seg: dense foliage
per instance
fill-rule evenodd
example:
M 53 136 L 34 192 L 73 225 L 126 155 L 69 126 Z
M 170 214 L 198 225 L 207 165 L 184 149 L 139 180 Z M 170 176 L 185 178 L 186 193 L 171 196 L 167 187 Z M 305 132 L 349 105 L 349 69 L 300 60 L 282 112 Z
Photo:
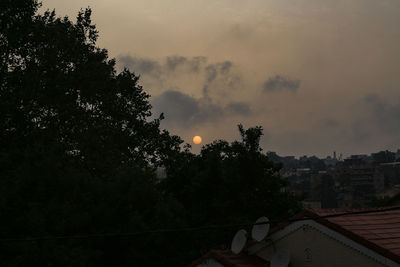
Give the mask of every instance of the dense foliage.
M 17 238 L 88 235 L 140 232 L 156 229 L 177 228 L 216 224 L 253 222 L 260 215 L 267 215 L 274 219 L 281 219 L 294 213 L 298 207 L 295 199 L 281 190 L 286 183 L 278 176 L 279 166 L 271 162 L 262 152 L 258 145 L 263 130 L 259 127 L 247 129 L 239 128 L 243 140 L 231 143 L 217 141 L 204 147 L 198 156 L 181 147 L 181 138 L 160 130 L 159 119 L 151 120 L 151 107 L 148 100 L 149 96 L 138 83 L 138 76 L 128 70 L 116 73 L 114 59 L 108 59 L 107 51 L 96 46 L 98 34 L 90 19 L 91 9 L 79 12 L 76 22 L 56 16 L 54 12 L 37 13 L 40 4 L 33 0 L 2 0 L 0 13 L 0 238 Z M 172 233 L 93 238 L 26 241 L 12 241 L 0 240 L 0 262 L 3 266 L 178 266 L 186 264 L 208 249 L 229 242 L 235 229 L 226 229 L 211 233 L 197 232 Z M 161 183 L 154 172 L 160 165 L 166 169 L 167 176 Z

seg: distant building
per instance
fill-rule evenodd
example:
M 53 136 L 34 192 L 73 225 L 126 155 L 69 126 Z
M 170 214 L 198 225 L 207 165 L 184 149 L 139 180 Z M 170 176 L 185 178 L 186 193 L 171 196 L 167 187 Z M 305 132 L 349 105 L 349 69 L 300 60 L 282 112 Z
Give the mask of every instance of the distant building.
M 358 154 L 360 155 L 352 155 L 344 160 L 344 165 L 349 167 L 356 166 L 360 166 L 365 165 L 371 161 L 371 159 L 368 155 L 362 154 Z
M 333 158 L 329 156 L 327 158 L 323 159 L 324 162 L 327 167 L 332 167 L 336 166 L 336 165 L 338 162 L 339 161 L 335 158 Z
M 385 185 L 385 181 L 383 173 L 378 169 L 374 167 L 354 167 L 352 168 L 347 168 L 341 169 L 336 172 L 334 177 L 335 181 L 339 182 L 340 186 L 337 190 L 338 196 L 338 203 L 339 207 L 364 207 L 367 203 L 373 199 L 383 190 Z
M 384 163 L 380 164 L 378 168 L 379 168 L 382 173 L 384 174 L 385 180 L 385 187 L 390 188 L 396 185 L 399 185 L 400 183 L 400 162 L 394 162 L 390 163 Z

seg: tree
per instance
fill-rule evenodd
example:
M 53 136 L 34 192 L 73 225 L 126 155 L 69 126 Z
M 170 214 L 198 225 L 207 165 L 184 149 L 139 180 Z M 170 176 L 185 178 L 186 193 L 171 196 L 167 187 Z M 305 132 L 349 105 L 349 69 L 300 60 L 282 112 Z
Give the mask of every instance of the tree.
M 167 166 L 167 178 L 164 182 L 165 192 L 172 195 L 182 204 L 185 209 L 188 223 L 192 226 L 252 223 L 259 217 L 265 215 L 274 220 L 281 220 L 295 214 L 300 208 L 296 198 L 283 190 L 288 182 L 279 176 L 281 165 L 271 162 L 259 146 L 259 142 L 262 135 L 262 127 L 256 127 L 245 130 L 242 125 L 238 125 L 242 141 L 236 141 L 231 143 L 221 140 L 205 145 L 198 156 L 187 154 L 179 163 Z M 197 247 L 193 246 L 193 250 L 207 250 L 216 245 L 229 243 L 234 233 L 237 229 L 220 230 L 206 236 L 198 234 L 197 239 Z
M 12 21 L 2 33 L 4 62 L 2 67 L 3 73 L 1 83 L 2 122 L 1 133 L 2 147 L 12 144 L 15 139 L 31 144 L 39 135 L 44 145 L 57 146 L 76 159 L 83 162 L 96 175 L 106 175 L 123 165 L 146 166 L 148 162 L 155 163 L 160 158 L 155 145 L 160 143 L 159 136 L 163 142 L 167 136 L 159 133 L 159 120 L 150 121 L 146 120 L 151 114 L 151 107 L 148 101 L 148 96 L 138 84 L 138 77 L 126 70 L 116 75 L 114 59 L 109 60 L 106 49 L 98 49 L 95 45 L 98 36 L 95 26 L 91 24 L 90 9 L 79 12 L 76 23 L 72 23 L 68 18 L 57 18 L 54 12 L 47 11 L 42 15 L 31 16 L 33 11 L 29 10 L 31 21 L 25 22 L 29 17 L 23 20 L 21 26 L 19 20 L 14 21 L 6 16 L 2 21 Z M 29 7 L 37 8 L 38 4 L 34 1 Z M 17 31 L 23 28 L 23 33 Z M 103 151 L 107 151 L 106 157 Z
M 138 83 L 138 76 L 126 69 L 117 74 L 114 60 L 108 58 L 107 50 L 98 48 L 96 42 L 98 35 L 95 26 L 91 22 L 91 10 L 87 9 L 78 13 L 76 22 L 56 16 L 54 11 L 37 14 L 40 3 L 33 0 L 6 0 L 1 2 L 0 15 L 0 52 L 1 56 L 0 77 L 0 201 L 0 237 L 22 237 L 132 232 L 182 225 L 174 214 L 181 209 L 180 204 L 171 198 L 162 195 L 158 189 L 154 169 L 169 157 L 180 150 L 181 139 L 159 129 L 159 119 L 150 120 L 151 107 L 148 101 L 149 96 Z M 127 265 L 131 263 L 159 266 L 167 260 L 172 249 L 164 249 L 165 237 L 156 239 L 141 236 L 136 241 L 118 239 L 43 241 L 34 243 L 24 242 L 0 242 L 0 261 L 2 265 L 20 266 L 37 265 L 73 266 L 102 265 Z M 159 257 L 148 263 L 149 255 L 157 246 L 164 247 Z
M 114 61 L 108 58 L 107 50 L 98 48 L 96 44 L 98 33 L 91 21 L 91 9 L 80 10 L 74 23 L 67 17 L 57 18 L 54 11 L 36 14 L 40 4 L 36 0 L 5 0 L 1 2 L 0 17 L 0 209 L 0 237 L 18 237 L 88 235 L 92 234 L 142 232 L 158 229 L 232 223 L 250 223 L 263 214 L 273 219 L 279 219 L 293 214 L 298 208 L 296 200 L 283 191 L 286 181 L 279 176 L 280 165 L 272 163 L 258 145 L 263 132 L 261 126 L 245 130 L 240 124 L 239 129 L 242 140 L 231 143 L 219 140 L 205 146 L 199 155 L 191 154 L 188 147 L 181 149 L 182 139 L 158 128 L 161 118 L 150 120 L 151 108 L 148 95 L 138 83 L 138 76 L 126 69 L 117 74 Z M 114 238 L 45 240 L 32 242 L 0 242 L 0 264 L 7 266 L 122 266 L 126 265 L 149 266 L 176 266 L 185 265 L 198 256 L 199 252 L 230 240 L 235 229 L 223 229 L 205 238 L 203 232 L 188 232 L 177 235 L 135 235 L 133 239 Z M 160 183 L 154 172 L 157 166 L 165 166 L 168 177 Z M 185 246 L 184 253 L 176 249 Z

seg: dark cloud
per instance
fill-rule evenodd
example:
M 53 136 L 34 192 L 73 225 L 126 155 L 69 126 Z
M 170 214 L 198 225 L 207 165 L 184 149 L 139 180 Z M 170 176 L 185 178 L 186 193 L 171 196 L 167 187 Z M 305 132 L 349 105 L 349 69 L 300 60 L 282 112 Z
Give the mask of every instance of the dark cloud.
M 221 62 L 214 64 L 210 64 L 205 67 L 206 75 L 206 79 L 208 83 L 209 83 L 213 81 L 217 78 L 218 75 L 228 75 L 233 65 L 234 64 L 230 61 L 223 61 L 225 62 Z
M 360 119 L 351 123 L 351 127 L 350 128 L 352 135 L 352 141 L 358 143 L 368 141 L 373 135 L 373 134 L 370 127 L 372 123 L 365 119 Z
M 207 83 L 210 83 L 216 79 L 218 72 L 217 74 L 217 69 L 215 65 L 209 65 L 205 68 L 206 74 L 206 79 Z
M 328 117 L 326 118 L 322 118 L 318 120 L 317 125 L 320 128 L 334 128 L 340 126 L 340 124 L 338 120 Z
M 170 56 L 168 57 L 167 57 L 163 66 L 165 71 L 175 71 L 179 68 L 180 68 L 186 72 L 193 73 L 199 73 L 204 66 L 206 65 L 207 59 L 206 57 L 200 56 L 189 58 L 182 56 Z
M 179 65 L 183 65 L 183 64 L 187 63 L 188 59 L 186 57 L 180 56 L 171 56 L 166 58 L 166 66 L 169 70 L 174 71 Z
M 151 59 L 135 57 L 125 55 L 118 57 L 118 64 L 120 68 L 126 67 L 137 74 L 144 75 L 152 75 L 158 77 L 163 75 L 165 76 L 170 75 L 171 72 L 178 72 L 178 70 L 182 73 L 191 73 L 195 74 L 204 73 L 205 77 L 205 86 L 216 80 L 218 76 L 225 76 L 230 74 L 233 64 L 231 61 L 224 61 L 211 64 L 207 64 L 208 59 L 206 57 L 200 56 L 189 58 L 182 56 L 169 56 L 163 61 L 156 61 Z M 237 81 L 239 77 L 235 77 Z
M 233 103 L 229 103 L 226 107 L 226 111 L 227 110 L 236 115 L 247 116 L 252 114 L 250 106 L 248 103 L 240 102 L 231 102 Z
M 383 98 L 377 94 L 369 94 L 362 98 L 360 102 L 353 107 L 363 111 L 360 115 L 352 120 L 350 128 L 353 140 L 358 143 L 366 142 L 383 145 L 386 142 L 390 142 L 397 139 L 400 134 L 400 99 L 387 99 Z
M 197 100 L 185 94 L 178 91 L 171 90 L 165 92 L 158 96 L 153 99 L 152 103 L 155 110 L 166 113 L 167 118 L 174 118 L 174 120 L 184 122 L 189 122 L 193 120 L 196 115 L 200 112 L 199 104 Z
M 241 85 L 241 77 L 233 71 L 234 64 L 230 61 L 224 61 L 209 63 L 207 58 L 199 56 L 190 58 L 182 56 L 171 56 L 159 61 L 128 56 L 119 56 L 118 61 L 119 66 L 127 67 L 135 73 L 143 75 L 142 82 L 147 83 L 146 88 L 148 84 L 150 89 L 157 88 L 151 93 L 155 96 L 152 99 L 153 110 L 155 114 L 164 113 L 165 115 L 164 126 L 181 127 L 189 127 L 193 125 L 218 121 L 229 116 L 247 116 L 252 114 L 249 104 L 242 102 L 235 102 L 230 101 L 232 87 L 233 89 Z M 194 83 L 189 85 L 186 91 L 178 89 L 184 87 L 186 81 L 194 80 Z M 192 91 L 195 95 L 196 89 L 201 91 L 196 93 L 198 97 L 194 97 L 184 92 Z M 223 97 L 223 105 L 216 104 L 221 97 Z
M 229 38 L 235 39 L 241 41 L 248 41 L 253 33 L 254 33 L 254 27 L 252 27 L 249 25 L 237 24 L 233 24 L 228 30 L 226 35 L 228 39 Z
M 201 90 L 203 98 L 210 100 L 210 92 L 217 92 L 220 94 L 229 91 L 233 88 L 240 86 L 241 80 L 240 75 L 232 72 L 233 64 L 230 60 L 213 63 L 208 63 L 208 59 L 202 56 L 198 56 L 190 58 L 182 56 L 170 56 L 160 61 L 156 61 L 151 59 L 135 57 L 128 55 L 118 56 L 118 67 L 121 69 L 126 67 L 135 73 L 142 76 L 142 81 L 146 85 L 150 85 L 150 91 L 154 88 L 159 91 L 169 90 L 169 88 L 182 87 L 183 85 L 179 83 L 179 79 L 185 80 L 192 79 L 197 82 L 190 87 L 197 86 Z M 199 81 L 198 77 L 204 77 L 204 81 Z M 164 87 L 168 84 L 168 88 Z
M 222 74 L 226 74 L 230 72 L 231 68 L 233 65 L 233 63 L 229 61 L 226 61 L 222 62 L 217 64 L 217 65 L 220 70 L 220 71 Z
M 149 59 L 143 58 L 132 57 L 128 55 L 126 56 L 119 56 L 118 59 L 119 65 L 123 67 L 126 67 L 137 74 L 141 75 L 142 74 L 152 74 L 159 73 L 161 70 L 161 66 L 157 61 Z
M 212 82 L 217 79 L 218 76 L 221 75 L 226 78 L 229 76 L 231 68 L 232 68 L 233 64 L 231 61 L 225 61 L 223 62 L 219 62 L 214 64 L 210 64 L 205 67 L 206 80 L 203 86 L 202 92 L 204 97 L 209 97 L 209 89 Z M 239 78 L 236 76 L 231 76 L 230 79 L 224 79 L 230 81 L 228 84 L 229 87 L 233 87 L 231 83 L 234 80 L 239 81 Z
M 300 80 L 295 80 L 279 75 L 275 75 L 274 77 L 270 77 L 263 85 L 263 91 L 266 92 L 277 92 L 286 90 L 287 91 L 296 92 L 297 90 L 300 86 Z
M 191 71 L 197 73 L 199 72 L 202 66 L 206 64 L 207 60 L 207 58 L 203 56 L 196 56 L 198 57 L 193 57 L 191 60 L 187 61 L 188 66 L 189 66 Z
M 204 98 L 195 98 L 179 91 L 175 90 L 168 90 L 153 98 L 152 103 L 154 109 L 157 114 L 161 113 L 161 112 L 165 114 L 165 123 L 169 126 L 184 126 L 188 127 L 204 123 L 217 121 L 221 119 L 225 116 L 236 115 L 246 116 L 252 114 L 248 104 L 243 102 L 233 102 L 223 107 L 214 103 L 210 99 Z
M 378 114 L 382 113 L 382 112 L 386 111 L 387 108 L 391 106 L 383 100 L 376 94 L 368 94 L 368 95 L 364 97 L 364 100 L 367 105 L 371 108 Z
M 195 124 L 203 123 L 207 121 L 216 121 L 223 113 L 223 109 L 220 107 L 206 100 L 195 98 L 176 90 L 169 90 L 164 92 L 160 95 L 153 98 L 152 104 L 155 111 L 159 113 L 163 112 L 165 115 L 165 122 L 170 125 L 187 126 Z
M 397 101 L 389 101 L 382 98 L 376 94 L 368 94 L 364 99 L 366 104 L 369 109 L 369 113 L 368 124 L 380 128 L 378 129 L 386 133 L 399 134 L 400 132 L 400 99 L 397 99 Z

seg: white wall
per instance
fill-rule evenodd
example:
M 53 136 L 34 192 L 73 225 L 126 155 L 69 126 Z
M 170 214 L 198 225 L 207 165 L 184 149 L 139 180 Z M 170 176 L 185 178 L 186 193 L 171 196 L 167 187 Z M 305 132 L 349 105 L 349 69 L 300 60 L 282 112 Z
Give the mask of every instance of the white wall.
M 344 267 L 356 267 L 360 266 L 365 267 L 376 267 L 387 266 L 378 262 L 372 258 L 365 255 L 353 248 L 342 243 L 323 233 L 312 226 L 306 225 L 285 236 L 264 248 L 257 252 L 256 254 L 262 258 L 268 260 L 270 260 L 275 252 L 275 249 L 281 249 L 289 251 L 291 255 L 291 267 L 318 267 L 322 266 L 327 267 L 335 267 L 339 266 Z

